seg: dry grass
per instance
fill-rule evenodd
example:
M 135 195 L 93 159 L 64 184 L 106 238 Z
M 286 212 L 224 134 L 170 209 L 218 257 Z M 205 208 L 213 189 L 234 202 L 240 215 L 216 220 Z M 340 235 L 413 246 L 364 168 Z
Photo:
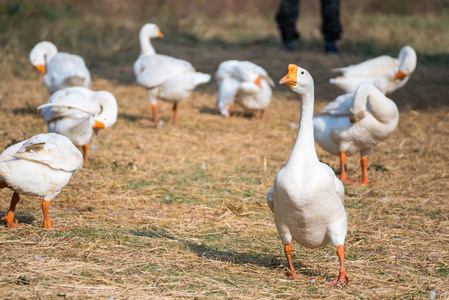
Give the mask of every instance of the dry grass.
M 64 51 L 83 53 L 93 74 L 92 90 L 104 89 L 113 93 L 119 102 L 119 117 L 116 124 L 92 139 L 89 164 L 73 177 L 68 185 L 52 203 L 50 215 L 54 226 L 66 226 L 72 229 L 67 232 L 41 230 L 40 198 L 24 196 L 16 209 L 19 221 L 30 225 L 16 229 L 0 228 L 1 259 L 0 292 L 3 298 L 149 298 L 205 298 L 372 298 L 425 299 L 433 289 L 441 300 L 449 297 L 447 283 L 449 276 L 449 209 L 447 204 L 449 183 L 449 112 L 447 96 L 448 72 L 443 60 L 421 60 L 417 70 L 408 84 L 390 97 L 400 105 L 401 113 L 398 129 L 388 140 L 377 146 L 369 157 L 371 186 L 346 186 L 346 210 L 348 214 L 347 271 L 352 280 L 349 285 L 340 289 L 327 287 L 323 284 L 336 276 L 338 265 L 333 246 L 311 251 L 294 244 L 294 263 L 303 275 L 316 277 L 315 284 L 287 280 L 284 256 L 270 210 L 265 204 L 265 195 L 271 186 L 276 173 L 286 161 L 296 136 L 296 130 L 289 123 L 298 124 L 300 104 L 293 93 L 283 87 L 276 87 L 265 121 L 243 116 L 238 108 L 230 119 L 221 118 L 214 108 L 216 86 L 212 83 L 202 87 L 180 105 L 179 126 L 170 126 L 171 110 L 168 104 L 160 103 L 160 115 L 166 126 L 157 130 L 151 123 L 151 110 L 144 90 L 134 83 L 131 66 L 138 54 L 137 36 L 138 22 L 114 25 L 89 17 L 82 27 L 69 27 L 77 22 L 76 17 L 56 21 L 58 26 L 48 27 L 42 34 L 55 38 L 60 31 Z M 181 32 L 179 41 L 169 34 L 168 40 L 154 43 L 160 52 L 187 59 L 202 71 L 213 73 L 222 60 L 233 58 L 251 60 L 265 67 L 275 80 L 284 75 L 288 62 L 297 63 L 311 71 L 316 83 L 316 110 L 340 93 L 327 83 L 331 68 L 357 62 L 370 54 L 325 57 L 315 43 L 304 50 L 289 54 L 279 50 L 274 42 L 250 45 L 231 42 L 190 41 Z M 35 108 L 48 100 L 48 95 L 40 84 L 41 78 L 27 63 L 28 47 L 36 41 L 17 38 L 32 36 L 28 31 L 9 32 L 11 40 L 2 49 L 2 79 L 0 83 L 0 146 L 47 131 Z M 357 157 L 347 161 L 349 176 L 354 179 L 361 175 Z M 320 159 L 338 171 L 338 160 L 317 147 Z M 1 190 L 1 212 L 8 209 L 11 191 Z M 204 32 L 219 30 L 198 24 L 197 30 Z M 72 28 L 69 34 L 55 28 Z M 85 32 L 81 28 L 99 29 Z M 81 41 L 79 36 L 91 38 Z

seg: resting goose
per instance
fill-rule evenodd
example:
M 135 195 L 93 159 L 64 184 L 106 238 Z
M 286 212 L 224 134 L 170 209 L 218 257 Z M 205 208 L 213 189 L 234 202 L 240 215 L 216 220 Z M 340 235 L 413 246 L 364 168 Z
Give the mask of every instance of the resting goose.
M 337 247 L 337 254 L 340 261 L 340 268 L 338 278 L 328 284 L 344 283 L 348 281 L 344 265 L 344 243 L 347 232 L 347 220 L 343 203 L 344 193 L 344 188 L 342 183 L 335 175 L 332 169 L 319 161 L 315 149 L 313 131 L 314 84 L 312 76 L 305 70 L 291 63 L 288 67 L 288 74 L 281 79 L 279 83 L 284 84 L 300 95 L 302 99 L 300 121 L 297 137 L 289 158 L 286 164 L 278 173 L 275 178 L 273 188 L 267 193 L 267 202 L 274 214 L 275 223 L 283 244 L 288 264 L 289 278 L 294 279 L 298 276 L 294 269 L 291 257 L 292 249 L 291 244 L 293 239 L 307 248 L 316 248 L 332 243 Z
M 219 86 L 219 90 L 217 95 L 216 106 L 222 115 L 227 117 L 229 116 L 235 102 L 248 111 L 261 110 L 260 118 L 263 119 L 265 109 L 269 104 L 271 100 L 272 92 L 270 85 L 274 87 L 274 83 L 263 68 L 253 63 L 248 61 L 229 60 L 221 63 L 215 75 L 215 78 Z
M 20 194 L 45 197 L 42 203 L 43 216 L 44 216 L 43 228 L 52 228 L 49 216 L 49 206 L 52 199 L 59 194 L 62 188 L 66 186 L 71 177 L 82 167 L 83 160 L 81 154 L 69 139 L 61 135 L 53 133 L 40 134 L 9 147 L 0 154 L 0 188 L 9 188 L 14 191 L 8 213 L 3 219 L 6 220 L 8 227 L 15 227 L 14 216 L 15 208 L 20 199 Z
M 80 56 L 71 54 L 58 52 L 56 47 L 52 42 L 44 41 L 37 44 L 32 50 L 30 54 L 30 62 L 40 73 L 44 74 L 43 83 L 51 95 L 52 94 L 59 90 L 67 87 L 80 86 L 88 88 L 91 82 L 90 74 L 85 64 L 84 60 Z
M 356 65 L 351 65 L 347 67 L 335 69 L 333 71 L 342 73 L 342 76 L 330 79 L 330 83 L 335 85 L 347 93 L 353 93 L 361 82 L 369 82 L 373 84 L 384 94 L 389 94 L 402 87 L 406 83 L 416 67 L 417 61 L 417 56 L 415 50 L 409 46 L 405 46 L 400 50 L 399 57 L 396 59 L 386 55 L 371 59 Z
M 74 87 L 61 90 L 53 94 L 47 103 L 38 107 L 47 126 L 49 132 L 53 132 L 61 134 L 67 137 L 77 146 L 82 146 L 83 150 L 84 164 L 87 160 L 87 156 L 88 142 L 90 141 L 94 129 L 108 128 L 116 122 L 117 116 L 117 105 L 116 100 L 112 94 L 106 91 L 99 91 L 95 92 L 83 87 Z
M 399 118 L 399 113 L 396 105 L 392 100 L 388 98 L 371 83 L 361 83 L 353 94 L 347 94 L 340 96 L 335 100 L 331 102 L 321 111 L 316 114 L 313 121 L 314 127 L 315 139 L 320 146 L 325 150 L 335 155 L 340 155 L 341 173 L 341 181 L 348 182 L 345 170 L 345 164 L 346 156 L 351 156 L 360 152 L 361 156 L 361 161 L 362 173 L 361 184 L 369 184 L 367 173 L 367 158 L 372 148 L 380 142 L 384 140 L 393 133 L 397 126 Z
M 153 115 L 153 121 L 157 126 L 157 100 L 161 100 L 173 103 L 173 126 L 177 121 L 177 110 L 178 102 L 188 97 L 197 85 L 210 81 L 210 75 L 197 72 L 189 62 L 171 57 L 157 54 L 150 42 L 150 38 L 160 37 L 164 37 L 156 24 L 144 24 L 139 35 L 141 50 L 140 56 L 134 64 L 133 68 L 137 79 L 137 83 L 147 89 L 149 94 L 149 100 L 152 105 Z

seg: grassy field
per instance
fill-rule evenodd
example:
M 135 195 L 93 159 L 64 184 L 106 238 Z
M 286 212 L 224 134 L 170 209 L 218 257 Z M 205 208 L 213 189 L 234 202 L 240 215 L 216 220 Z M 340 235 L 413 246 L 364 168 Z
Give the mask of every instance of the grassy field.
M 239 298 L 428 299 L 432 290 L 438 299 L 449 299 L 449 191 L 449 98 L 449 60 L 448 13 L 444 9 L 412 15 L 371 13 L 348 6 L 348 14 L 343 16 L 345 36 L 340 45 L 343 53 L 339 56 L 325 56 L 322 51 L 318 16 L 304 14 L 299 23 L 303 37 L 300 50 L 290 53 L 279 50 L 276 29 L 272 16 L 222 13 L 213 17 L 184 15 L 173 21 L 170 17 L 171 10 L 164 6 L 152 21 L 159 23 L 166 38 L 153 42 L 158 52 L 188 60 L 200 71 L 213 74 L 221 61 L 228 59 L 250 60 L 264 67 L 276 82 L 285 74 L 288 63 L 295 63 L 309 70 L 315 79 L 316 111 L 341 93 L 327 82 L 331 76 L 330 69 L 358 62 L 378 54 L 396 55 L 403 43 L 418 50 L 418 67 L 405 87 L 390 96 L 400 107 L 400 120 L 396 133 L 375 148 L 369 158 L 370 187 L 346 185 L 345 205 L 348 216 L 348 235 L 346 241 L 346 263 L 351 282 L 342 288 L 329 288 L 323 283 L 335 278 L 339 270 L 334 247 L 310 250 L 293 243 L 295 267 L 304 275 L 316 278 L 314 283 L 287 280 L 283 249 L 265 198 L 277 172 L 285 164 L 296 136 L 300 105 L 296 95 L 286 88 L 277 86 L 264 121 L 244 115 L 238 107 L 230 119 L 222 118 L 215 109 L 216 85 L 212 82 L 197 89 L 190 98 L 180 104 L 178 126 L 170 126 L 171 106 L 161 102 L 158 109 L 165 126 L 156 129 L 151 123 L 151 108 L 144 90 L 135 84 L 132 66 L 139 53 L 138 31 L 148 18 L 143 11 L 134 18 L 131 12 L 117 13 L 122 7 L 91 7 L 69 5 L 62 1 L 32 2 L 15 7 L 4 3 L 0 5 L 0 148 L 47 130 L 37 110 L 37 106 L 48 101 L 49 96 L 41 84 L 41 76 L 29 66 L 28 55 L 34 44 L 43 39 L 51 40 L 64 52 L 78 53 L 84 57 L 93 77 L 92 90 L 109 90 L 118 99 L 119 111 L 118 123 L 92 138 L 89 161 L 52 202 L 50 216 L 54 227 L 70 227 L 69 231 L 41 230 L 42 216 L 39 198 L 24 196 L 16 209 L 18 221 L 29 226 L 11 229 L 0 227 L 0 295 L 8 299 L 29 298 Z M 359 157 L 350 157 L 347 162 L 348 176 L 354 180 L 360 177 Z M 319 158 L 339 173 L 338 159 L 317 147 Z M 0 190 L 0 215 L 7 212 L 12 191 Z

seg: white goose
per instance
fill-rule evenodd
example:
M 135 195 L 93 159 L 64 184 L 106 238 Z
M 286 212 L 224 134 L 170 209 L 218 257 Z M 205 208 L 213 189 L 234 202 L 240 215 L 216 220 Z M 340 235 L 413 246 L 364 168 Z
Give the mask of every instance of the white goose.
M 91 82 L 90 74 L 85 64 L 84 60 L 80 56 L 71 54 L 58 52 L 56 47 L 52 42 L 44 41 L 37 44 L 32 50 L 30 54 L 30 62 L 38 71 L 44 74 L 43 83 L 51 95 L 58 90 L 68 87 L 81 86 L 88 88 Z
M 270 85 L 274 87 L 274 83 L 263 68 L 253 63 L 248 61 L 229 60 L 221 63 L 215 75 L 215 78 L 219 86 L 216 103 L 217 108 L 223 116 L 230 116 L 231 111 L 235 102 L 248 111 L 261 110 L 260 118 L 263 119 L 265 109 L 269 104 L 271 100 L 272 92 Z
M 335 85 L 347 93 L 353 93 L 361 82 L 369 82 L 373 84 L 384 94 L 389 94 L 402 87 L 406 83 L 416 67 L 417 61 L 417 56 L 415 50 L 409 46 L 405 46 L 400 50 L 399 57 L 396 59 L 386 55 L 371 59 L 356 65 L 351 65 L 347 67 L 335 69 L 333 71 L 342 73 L 342 76 L 330 79 L 330 83 Z
M 367 157 L 373 147 L 385 139 L 393 133 L 397 126 L 399 118 L 399 113 L 396 104 L 379 91 L 372 83 L 361 83 L 354 94 L 347 94 L 340 96 L 335 100 L 330 103 L 321 111 L 316 114 L 313 121 L 314 127 L 315 139 L 323 149 L 335 155 L 340 155 L 341 173 L 341 181 L 348 182 L 344 166 L 346 158 L 360 152 L 361 156 L 362 175 L 361 184 L 368 184 L 367 167 Z
M 73 87 L 61 90 L 53 94 L 47 103 L 38 107 L 47 126 L 49 132 L 53 132 L 61 134 L 67 137 L 77 146 L 82 146 L 83 150 L 84 164 L 87 160 L 87 145 L 91 138 L 94 129 L 108 128 L 116 122 L 117 116 L 117 104 L 116 100 L 112 94 L 106 91 L 99 91 L 95 92 L 83 87 Z
M 281 79 L 279 83 L 286 85 L 302 97 L 300 122 L 296 140 L 289 158 L 286 164 L 278 173 L 275 178 L 273 188 L 267 193 L 267 202 L 274 214 L 274 218 L 278 232 L 284 245 L 285 254 L 287 259 L 290 279 L 295 279 L 297 275 L 294 270 L 291 257 L 292 249 L 291 245 L 292 239 L 309 248 L 316 248 L 332 243 L 337 247 L 337 254 L 340 261 L 340 268 L 338 278 L 328 284 L 334 285 L 338 282 L 343 283 L 348 281 L 344 265 L 344 250 L 343 246 L 347 232 L 347 220 L 343 203 L 344 193 L 344 188 L 342 183 L 335 175 L 332 169 L 318 160 L 315 149 L 313 131 L 314 84 L 312 76 L 305 70 L 291 63 L 288 67 L 288 74 Z
M 14 191 L 8 213 L 3 219 L 6 220 L 8 227 L 15 227 L 14 216 L 15 208 L 20 199 L 19 194 L 45 197 L 42 203 L 43 216 L 44 216 L 43 228 L 52 228 L 49 216 L 49 208 L 50 202 L 66 185 L 70 179 L 83 165 L 82 155 L 72 143 L 69 139 L 61 135 L 53 133 L 47 134 L 40 134 L 9 147 L 0 154 L 0 188 L 9 188 Z
M 177 121 L 177 108 L 178 102 L 188 97 L 197 85 L 210 81 L 210 75 L 197 72 L 189 62 L 171 57 L 157 54 L 150 42 L 150 38 L 160 37 L 164 37 L 156 24 L 145 24 L 140 31 L 139 38 L 140 39 L 141 53 L 133 67 L 137 79 L 137 83 L 147 89 L 149 94 L 149 100 L 152 105 L 154 123 L 157 124 L 157 99 L 173 103 L 173 124 L 175 125 Z

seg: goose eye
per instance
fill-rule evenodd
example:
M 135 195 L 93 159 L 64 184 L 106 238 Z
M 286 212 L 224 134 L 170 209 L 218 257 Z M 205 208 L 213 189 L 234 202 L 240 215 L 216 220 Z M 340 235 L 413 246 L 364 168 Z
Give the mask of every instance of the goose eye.
M 301 74 L 304 74 L 304 71 L 301 71 Z

